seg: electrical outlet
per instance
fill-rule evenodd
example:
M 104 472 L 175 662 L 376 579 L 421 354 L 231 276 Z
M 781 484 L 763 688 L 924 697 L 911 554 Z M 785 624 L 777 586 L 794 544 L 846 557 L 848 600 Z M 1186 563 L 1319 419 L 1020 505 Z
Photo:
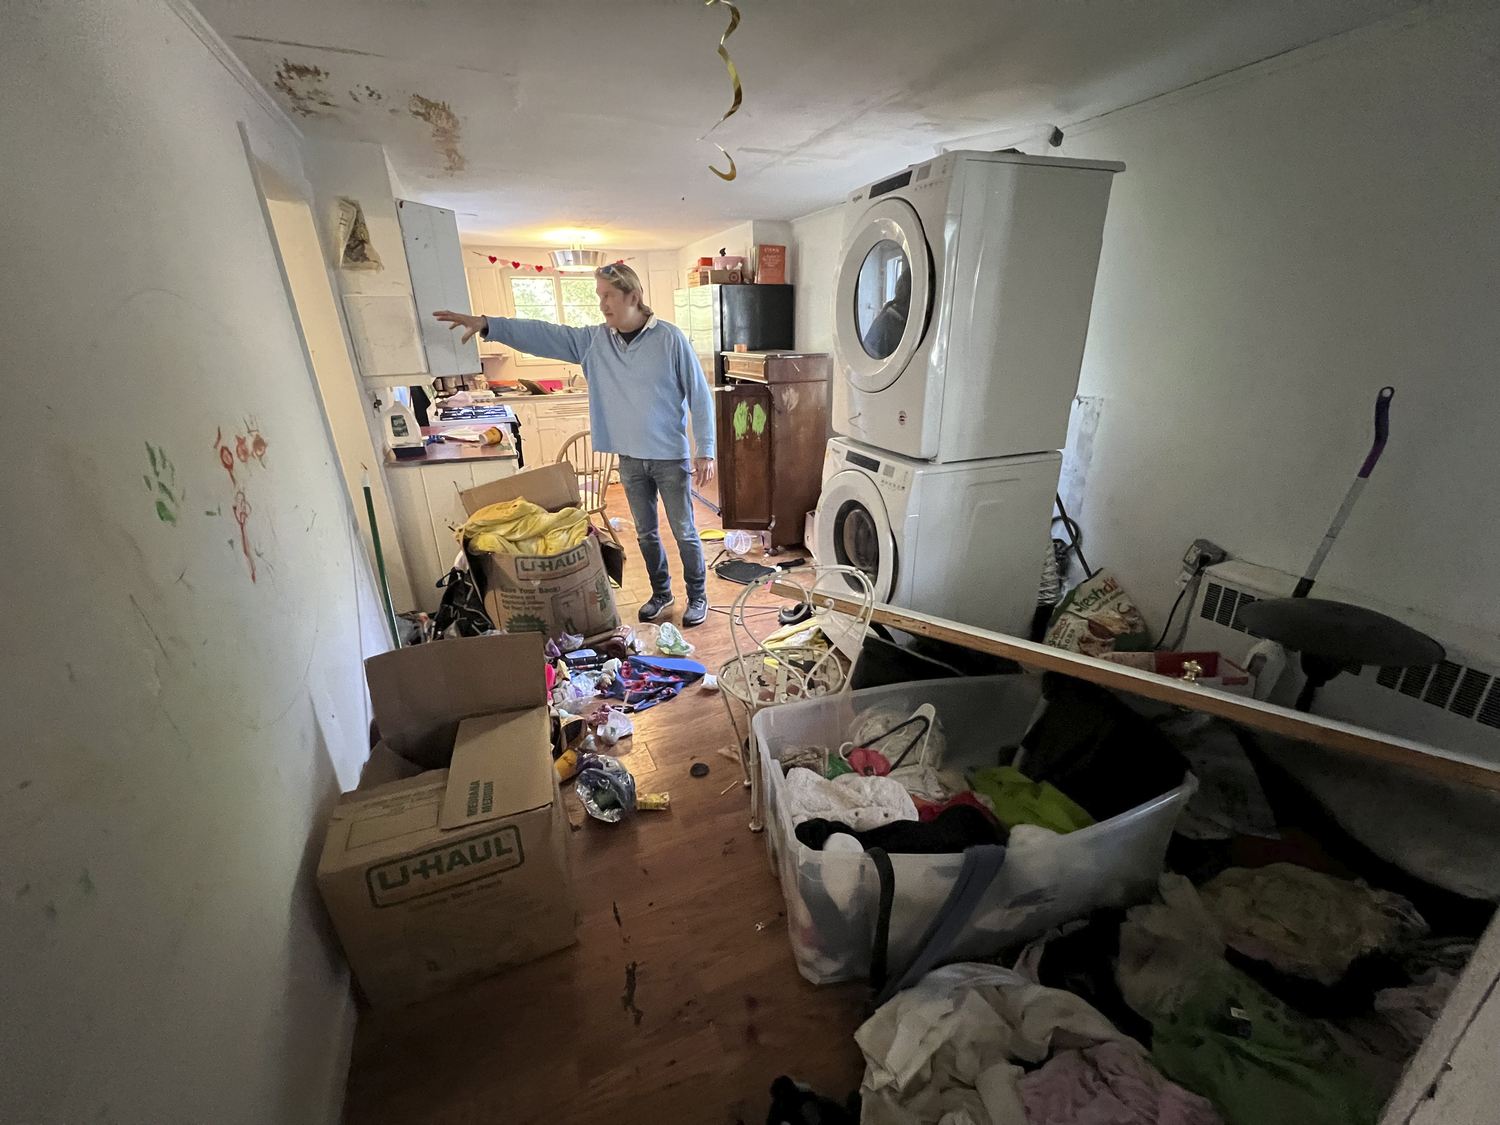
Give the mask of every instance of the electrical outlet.
M 1226 551 L 1213 542 L 1200 538 L 1194 540 L 1182 558 L 1182 570 L 1178 579 L 1178 585 L 1184 585 L 1205 567 L 1222 562 L 1228 557 Z

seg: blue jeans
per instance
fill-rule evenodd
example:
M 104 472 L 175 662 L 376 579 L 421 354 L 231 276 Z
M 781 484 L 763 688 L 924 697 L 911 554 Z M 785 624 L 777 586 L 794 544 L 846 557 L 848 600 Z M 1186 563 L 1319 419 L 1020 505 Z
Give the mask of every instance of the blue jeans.
M 704 555 L 694 520 L 691 493 L 691 463 L 687 460 L 647 460 L 621 455 L 619 463 L 620 477 L 637 530 L 639 547 L 650 577 L 654 595 L 665 596 L 671 593 L 671 580 L 667 559 L 658 527 L 658 494 L 665 505 L 671 530 L 677 542 L 684 571 L 686 590 L 689 600 L 706 596 L 706 579 Z

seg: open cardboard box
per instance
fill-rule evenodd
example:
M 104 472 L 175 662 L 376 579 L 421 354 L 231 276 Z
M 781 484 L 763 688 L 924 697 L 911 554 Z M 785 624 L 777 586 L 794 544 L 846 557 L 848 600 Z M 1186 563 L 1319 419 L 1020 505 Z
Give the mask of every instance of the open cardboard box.
M 542 636 L 534 633 L 439 641 L 367 659 L 366 675 L 381 736 L 357 789 L 343 796 L 332 813 L 317 873 L 318 884 L 355 975 L 373 1004 L 406 1003 L 575 943 L 576 919 L 568 852 L 569 831 L 552 763 Z
M 550 556 L 473 553 L 469 556 L 483 593 L 485 608 L 496 628 L 511 633 L 534 631 L 556 638 L 563 632 L 593 638 L 610 634 L 622 624 L 597 538 L 591 534 L 580 545 Z M 462 493 L 460 499 L 470 517 L 482 507 L 521 497 L 552 512 L 581 505 L 577 477 L 570 463 L 562 462 L 497 480 Z

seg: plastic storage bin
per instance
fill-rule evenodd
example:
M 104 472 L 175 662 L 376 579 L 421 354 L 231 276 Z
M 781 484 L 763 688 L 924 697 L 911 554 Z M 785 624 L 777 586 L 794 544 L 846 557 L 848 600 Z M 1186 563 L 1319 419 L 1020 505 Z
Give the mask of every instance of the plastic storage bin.
M 815 852 L 797 841 L 784 795 L 785 776 L 778 760 L 784 747 L 818 745 L 836 750 L 856 716 L 872 706 L 909 712 L 924 702 L 933 704 L 946 741 L 944 769 L 1002 765 L 1002 749 L 1018 745 L 1042 702 L 1040 675 L 1025 674 L 903 683 L 760 710 L 753 722 L 762 773 L 767 845 L 787 904 L 790 938 L 799 970 L 807 980 L 819 984 L 868 977 L 880 887 L 873 861 L 862 853 Z M 1177 789 L 1110 819 L 1065 836 L 1034 829 L 1015 831 L 1002 869 L 953 952 L 953 959 L 983 958 L 1038 936 L 1052 927 L 1096 909 L 1145 901 L 1154 891 L 1177 815 L 1196 784 L 1190 774 Z M 891 856 L 896 890 L 890 922 L 889 963 L 894 973 L 910 962 L 925 928 L 947 896 L 962 866 L 962 854 Z

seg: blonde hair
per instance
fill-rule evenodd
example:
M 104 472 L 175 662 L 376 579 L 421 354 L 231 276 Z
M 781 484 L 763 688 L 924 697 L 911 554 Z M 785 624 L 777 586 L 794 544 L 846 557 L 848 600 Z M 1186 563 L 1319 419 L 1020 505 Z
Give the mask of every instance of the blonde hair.
M 648 317 L 653 316 L 655 312 L 646 304 L 643 284 L 639 277 L 631 267 L 622 263 L 613 263 L 598 268 L 594 271 L 596 278 L 604 280 L 613 288 L 628 296 L 631 292 L 637 293 L 641 312 Z

